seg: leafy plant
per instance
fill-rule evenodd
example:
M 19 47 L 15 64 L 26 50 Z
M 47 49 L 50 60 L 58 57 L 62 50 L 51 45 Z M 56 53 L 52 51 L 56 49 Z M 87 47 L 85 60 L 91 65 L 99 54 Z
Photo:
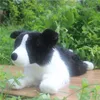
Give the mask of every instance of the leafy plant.
M 10 56 L 13 50 L 13 40 L 10 39 L 10 35 L 12 31 L 13 33 L 13 31 L 23 28 L 20 26 L 10 26 L 12 25 L 8 26 L 3 26 L 5 25 L 1 26 L 0 27 L 0 64 L 12 64 L 11 61 Z
M 82 80 L 82 84 L 81 82 L 82 86 L 81 87 L 73 86 L 69 87 L 75 90 L 76 91 L 68 96 L 69 97 L 74 94 L 76 93 L 78 98 L 77 100 L 99 100 L 100 98 L 100 84 L 89 84 L 88 80 L 84 78 Z
M 8 8 L 8 0 L 3 1 L 5 0 L 0 0 L 0 10 L 7 10 Z
M 57 31 L 59 34 L 59 39 L 58 44 L 61 45 L 66 48 L 72 49 L 79 55 L 80 55 L 83 60 L 89 60 L 93 62 L 98 68 L 100 64 L 99 59 L 100 61 L 100 26 L 100 19 L 99 21 L 100 11 L 99 7 L 100 3 L 100 0 L 95 0 L 97 1 L 91 0 L 87 0 L 89 1 L 83 0 L 82 2 L 78 2 L 66 0 L 41 0 L 20 0 L 22 1 L 14 0 L 9 0 L 7 1 L 8 3 L 9 17 L 6 19 L 10 19 L 6 22 L 7 25 L 12 24 L 21 24 L 23 29 L 31 30 L 42 31 L 47 28 L 50 28 Z M 6 51 L 5 49 L 5 53 L 1 54 L 2 57 L 5 57 L 7 49 Z M 3 41 L 7 40 L 6 39 L 4 36 L 5 40 L 0 39 Z M 7 56 L 5 59 L 9 59 Z

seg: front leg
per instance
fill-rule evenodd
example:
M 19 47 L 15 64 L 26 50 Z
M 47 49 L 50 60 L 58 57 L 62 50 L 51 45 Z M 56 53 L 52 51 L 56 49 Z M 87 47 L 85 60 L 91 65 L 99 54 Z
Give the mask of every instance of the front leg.
M 69 77 L 65 78 L 62 77 L 58 75 L 59 76 L 50 76 L 50 78 L 47 74 L 46 78 L 44 78 L 41 82 L 40 87 L 39 85 L 41 92 L 45 93 L 54 94 L 58 92 L 58 90 L 67 84 L 69 84 Z
M 20 78 L 16 81 L 18 81 L 18 83 L 14 81 L 16 80 L 12 79 L 8 80 L 8 85 L 13 89 L 21 89 L 25 87 L 29 87 L 35 84 L 33 84 L 34 82 L 34 80 L 27 77 L 22 77 L 24 78 Z

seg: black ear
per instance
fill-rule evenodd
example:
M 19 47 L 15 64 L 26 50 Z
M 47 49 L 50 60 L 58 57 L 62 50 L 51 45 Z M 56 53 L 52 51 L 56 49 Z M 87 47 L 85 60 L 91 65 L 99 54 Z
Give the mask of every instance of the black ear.
M 22 33 L 24 31 L 15 31 L 11 33 L 10 37 L 14 39 Z
M 53 46 L 57 43 L 58 39 L 58 33 L 50 29 L 45 29 L 47 30 L 44 30 L 42 34 L 42 38 L 44 42 L 47 46 Z

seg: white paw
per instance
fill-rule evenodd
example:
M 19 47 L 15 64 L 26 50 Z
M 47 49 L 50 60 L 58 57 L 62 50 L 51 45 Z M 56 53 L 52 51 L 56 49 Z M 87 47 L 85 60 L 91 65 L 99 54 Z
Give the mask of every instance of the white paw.
M 54 86 L 56 85 L 51 84 L 48 82 L 43 81 L 43 83 L 42 81 L 40 85 L 39 88 L 40 86 L 40 91 L 44 93 L 54 94 L 57 93 L 58 89 L 58 88 Z
M 73 52 L 73 50 L 71 49 L 68 50 L 71 52 Z
M 94 68 L 94 64 L 92 62 L 86 61 L 82 61 L 87 64 L 87 70 L 93 70 Z
M 15 82 L 14 79 L 10 79 L 9 81 L 8 79 L 8 86 L 13 89 L 22 89 L 24 86 L 25 85 L 18 80 L 18 82 Z

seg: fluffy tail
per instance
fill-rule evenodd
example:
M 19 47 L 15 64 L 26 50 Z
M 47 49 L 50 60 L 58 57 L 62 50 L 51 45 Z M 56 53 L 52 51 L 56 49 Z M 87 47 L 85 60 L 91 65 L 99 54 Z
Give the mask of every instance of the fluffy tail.
M 94 68 L 94 64 L 91 62 L 87 61 L 83 61 L 83 63 L 85 63 L 87 67 L 87 70 L 93 70 Z

